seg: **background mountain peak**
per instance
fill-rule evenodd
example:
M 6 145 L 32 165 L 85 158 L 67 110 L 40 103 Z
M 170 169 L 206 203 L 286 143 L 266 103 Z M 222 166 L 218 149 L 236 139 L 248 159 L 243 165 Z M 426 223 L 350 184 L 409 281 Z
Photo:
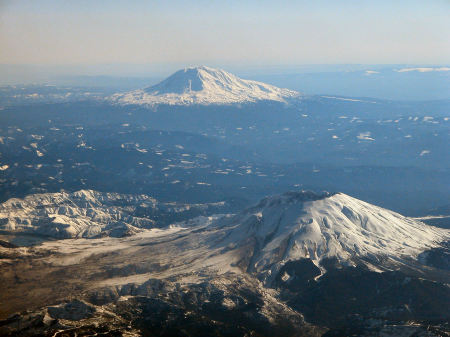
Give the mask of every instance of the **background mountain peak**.
M 156 85 L 139 90 L 113 95 L 112 100 L 120 104 L 156 105 L 154 104 L 185 105 L 198 104 L 202 105 L 219 104 L 250 103 L 260 101 L 272 101 L 285 102 L 290 98 L 301 95 L 297 92 L 292 90 L 279 88 L 265 83 L 249 80 L 245 80 L 223 70 L 211 68 L 206 66 L 198 66 L 196 67 L 187 67 L 176 72 Z

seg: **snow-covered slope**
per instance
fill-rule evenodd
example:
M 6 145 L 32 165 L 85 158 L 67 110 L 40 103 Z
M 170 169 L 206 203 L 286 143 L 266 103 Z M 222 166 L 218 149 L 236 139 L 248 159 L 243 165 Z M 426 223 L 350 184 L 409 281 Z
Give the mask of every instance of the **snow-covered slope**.
M 325 258 L 335 258 L 341 264 L 350 265 L 365 259 L 381 267 L 386 257 L 391 263 L 407 258 L 415 258 L 420 253 L 439 245 L 450 238 L 450 231 L 429 226 L 421 222 L 365 202 L 341 193 L 317 195 L 311 192 L 290 192 L 285 194 L 264 199 L 256 206 L 248 209 L 242 213 L 226 220 L 222 226 L 232 229 L 223 244 L 248 253 L 250 246 L 251 256 L 247 267 L 249 271 L 261 272 L 271 270 L 270 274 L 288 261 L 293 261 L 305 258 L 311 259 L 318 267 Z M 377 268 L 374 264 L 367 262 L 370 267 Z M 242 247 L 248 247 L 244 251 Z
M 151 105 L 159 104 L 180 105 L 185 105 L 198 104 L 202 105 L 217 104 L 227 104 L 253 102 L 264 100 L 283 102 L 290 98 L 300 96 L 298 92 L 280 88 L 260 82 L 242 79 L 225 71 L 204 66 L 187 68 L 178 71 L 158 84 L 141 90 L 132 91 L 127 93 L 121 93 L 113 95 L 110 99 L 120 104 L 128 104 Z
M 226 216 L 213 222 L 208 228 L 200 228 L 188 237 L 200 246 L 205 258 L 209 251 L 214 253 L 214 260 L 206 264 L 213 266 L 217 257 L 217 250 L 226 247 L 218 267 L 227 269 L 226 264 L 238 265 L 250 271 L 267 271 L 281 266 L 287 262 L 307 258 L 319 266 L 324 259 L 331 258 L 342 264 L 350 265 L 362 258 L 375 264 L 387 257 L 391 262 L 400 261 L 404 258 L 416 258 L 421 252 L 439 246 L 441 242 L 450 240 L 450 231 L 430 226 L 416 220 L 365 202 L 341 193 L 316 194 L 312 192 L 290 192 L 265 198 L 260 203 L 233 216 Z M 177 222 L 184 221 L 187 228 L 195 227 L 197 223 L 188 220 L 200 215 L 216 214 L 225 208 L 224 203 L 206 204 L 186 204 L 162 203 L 146 195 L 131 195 L 82 190 L 71 193 L 63 192 L 30 195 L 23 199 L 12 199 L 0 204 L 0 230 L 12 233 L 42 234 L 58 238 L 92 237 L 100 235 L 119 236 L 135 234 L 146 229 L 165 226 Z

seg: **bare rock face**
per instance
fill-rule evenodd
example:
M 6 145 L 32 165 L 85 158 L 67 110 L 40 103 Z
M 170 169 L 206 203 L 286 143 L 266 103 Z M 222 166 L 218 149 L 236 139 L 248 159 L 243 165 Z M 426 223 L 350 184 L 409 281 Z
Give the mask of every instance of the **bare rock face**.
M 204 282 L 187 287 L 174 284 L 164 284 L 155 280 L 150 280 L 139 287 L 128 286 L 118 290 L 121 295 L 101 305 L 90 304 L 86 301 L 74 300 L 19 315 L 12 316 L 0 322 L 0 333 L 5 336 L 16 336 L 19 331 L 19 336 L 51 335 L 60 336 L 82 336 L 90 334 L 112 336 L 175 336 L 181 334 L 187 336 L 221 336 L 225 335 L 236 336 L 272 336 L 276 335 L 291 336 L 319 336 L 326 330 L 311 325 L 305 322 L 302 315 L 279 303 L 274 297 L 267 295 L 263 289 L 256 287 L 252 280 L 244 278 L 219 278 L 210 282 Z M 91 296 L 98 291 L 93 289 Z M 236 285 L 231 281 L 237 281 Z
M 94 315 L 96 311 L 95 307 L 92 306 L 82 301 L 76 299 L 67 303 L 63 303 L 57 306 L 51 306 L 47 308 L 48 313 L 51 318 L 56 319 L 63 319 L 73 321 L 78 321 L 82 319 L 90 318 Z

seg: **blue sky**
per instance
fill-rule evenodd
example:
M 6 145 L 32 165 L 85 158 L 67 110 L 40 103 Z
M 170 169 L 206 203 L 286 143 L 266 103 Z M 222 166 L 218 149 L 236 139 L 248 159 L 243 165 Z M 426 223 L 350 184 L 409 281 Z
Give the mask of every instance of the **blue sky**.
M 445 0 L 349 1 L 213 1 L 67 1 L 63 0 L 45 1 L 0 0 L 0 64 L 70 65 L 81 64 L 151 64 L 268 65 L 280 65 L 358 63 L 448 64 L 450 57 L 450 19 L 450 1 Z

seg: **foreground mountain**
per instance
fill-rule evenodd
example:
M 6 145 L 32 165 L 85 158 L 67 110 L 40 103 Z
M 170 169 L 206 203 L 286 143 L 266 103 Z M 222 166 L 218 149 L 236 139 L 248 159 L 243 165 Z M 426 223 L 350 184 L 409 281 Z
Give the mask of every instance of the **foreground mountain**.
M 203 105 L 244 103 L 260 101 L 272 101 L 285 102 L 287 99 L 301 95 L 298 92 L 280 88 L 260 82 L 242 79 L 223 70 L 215 69 L 204 66 L 198 67 L 191 67 L 180 70 L 158 84 L 141 90 L 137 90 L 122 94 L 116 94 L 111 97 L 111 100 L 121 104 L 153 105 L 158 104 L 181 105 L 189 105 L 198 104 Z
M 13 336 L 20 330 L 24 336 L 42 333 L 101 334 L 161 336 L 249 336 L 322 336 L 373 335 L 396 336 L 442 336 L 450 314 L 447 304 L 450 299 L 447 241 L 450 237 L 448 230 L 431 227 L 420 222 L 340 193 L 289 192 L 282 195 L 270 197 L 236 215 L 228 215 L 218 219 L 211 217 L 204 221 L 193 220 L 163 229 L 149 229 L 127 237 L 108 237 L 46 241 L 33 247 L 15 247 L 4 243 L 1 248 L 0 272 L 3 286 L 1 292 L 0 317 L 5 318 L 17 311 L 30 310 L 0 322 L 0 333 Z
M 448 231 L 432 227 L 394 212 L 378 207 L 341 193 L 332 194 L 326 193 L 320 195 L 310 192 L 292 192 L 278 196 L 265 198 L 257 205 L 232 218 L 226 225 L 231 228 L 227 243 L 252 241 L 253 253 L 248 269 L 258 271 L 273 269 L 277 265 L 283 265 L 288 261 L 308 259 L 318 266 L 325 260 L 335 260 L 338 264 L 354 265 L 364 259 L 369 267 L 377 268 L 369 263 L 370 259 L 376 266 L 386 262 L 387 257 L 391 262 L 398 261 L 402 258 L 416 258 L 422 251 L 436 247 L 448 238 Z

